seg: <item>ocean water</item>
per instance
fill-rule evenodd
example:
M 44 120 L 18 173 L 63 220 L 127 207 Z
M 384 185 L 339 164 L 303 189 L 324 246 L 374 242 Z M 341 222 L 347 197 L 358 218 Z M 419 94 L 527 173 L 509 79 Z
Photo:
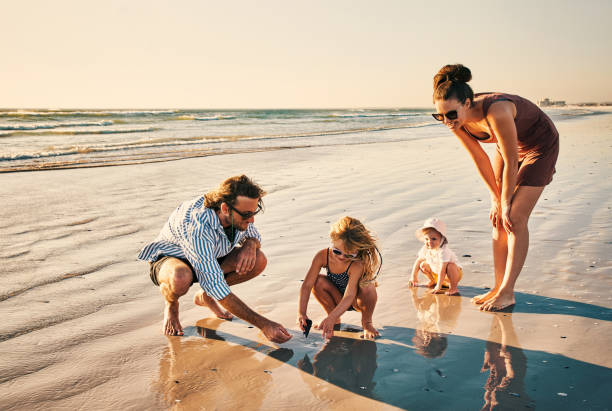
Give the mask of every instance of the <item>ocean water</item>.
M 324 145 L 357 144 L 425 138 L 445 131 L 431 116 L 432 108 L 398 108 L 393 109 L 295 110 L 63 110 L 0 109 L 0 172 L 9 172 L 117 165 L 176 160 L 182 158 L 241 152 Z M 566 107 L 546 110 L 555 121 L 596 114 L 592 109 Z

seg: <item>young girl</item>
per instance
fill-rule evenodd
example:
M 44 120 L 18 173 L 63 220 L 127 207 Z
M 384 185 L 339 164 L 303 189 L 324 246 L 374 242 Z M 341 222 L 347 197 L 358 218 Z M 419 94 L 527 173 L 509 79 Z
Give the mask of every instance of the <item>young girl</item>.
M 301 287 L 299 302 L 298 323 L 301 329 L 305 332 L 309 318 L 306 313 L 309 298 L 311 291 L 327 313 L 327 317 L 314 327 L 322 331 L 323 337 L 327 339 L 332 337 L 334 325 L 339 324 L 341 315 L 348 310 L 355 310 L 361 312 L 364 338 L 370 338 L 379 337 L 379 332 L 373 327 L 372 316 L 377 300 L 376 285 L 376 278 L 380 269 L 379 254 L 374 237 L 359 220 L 346 216 L 341 218 L 332 226 L 330 234 L 332 246 L 318 251 L 315 255 Z M 322 268 L 326 268 L 326 274 L 319 274 Z
M 446 237 L 446 225 L 439 219 L 434 217 L 426 220 L 422 227 L 415 232 L 418 239 L 425 243 L 419 252 L 412 271 L 412 280 L 408 283 L 410 287 L 418 285 L 418 272 L 422 271 L 429 280 L 428 287 L 434 287 L 432 293 L 441 293 L 442 286 L 449 286 L 449 290 L 445 293 L 448 295 L 459 295 L 457 286 L 462 277 L 462 269 L 458 262 L 456 255 L 448 246 L 448 241 Z M 447 276 L 449 281 L 445 281 Z

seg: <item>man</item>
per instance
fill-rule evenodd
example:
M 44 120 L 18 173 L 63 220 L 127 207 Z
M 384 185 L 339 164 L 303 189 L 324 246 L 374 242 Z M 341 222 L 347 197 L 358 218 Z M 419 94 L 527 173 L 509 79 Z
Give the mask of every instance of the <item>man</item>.
M 259 275 L 266 268 L 267 260 L 260 248 L 261 236 L 253 225 L 255 215 L 262 209 L 265 192 L 245 175 L 228 178 L 215 190 L 195 199 L 182 203 L 170 216 L 157 238 L 142 249 L 138 258 L 150 262 L 150 277 L 154 284 L 159 286 L 166 303 L 163 330 L 166 335 L 184 335 L 179 319 L 179 297 L 186 294 L 192 284 L 198 282 L 202 288 L 194 298 L 195 304 L 209 307 L 218 318 L 233 319 L 232 314 L 260 328 L 269 341 L 281 343 L 292 338 L 284 327 L 256 313 L 231 292 L 229 286 L 245 282 Z

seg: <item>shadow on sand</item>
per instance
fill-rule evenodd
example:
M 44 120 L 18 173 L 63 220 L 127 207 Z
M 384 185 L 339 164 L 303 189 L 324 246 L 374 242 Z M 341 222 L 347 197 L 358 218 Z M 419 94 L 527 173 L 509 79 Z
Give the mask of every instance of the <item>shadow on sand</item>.
M 513 309 L 513 313 L 552 314 L 556 314 L 576 316 L 595 319 L 605 321 L 612 321 L 612 309 L 600 306 L 590 304 L 544 296 L 519 292 L 515 292 L 516 305 Z M 468 298 L 485 293 L 490 289 L 467 286 L 460 286 L 461 295 Z
M 223 380 L 235 382 L 235 378 L 250 372 L 249 385 L 258 385 L 263 397 L 272 387 L 271 370 L 285 363 L 317 378 L 361 396 L 406 409 L 592 409 L 609 409 L 612 396 L 605 382 L 612 379 L 611 369 L 543 351 L 523 350 L 518 342 L 512 322 L 512 314 L 494 313 L 484 321 L 491 321 L 490 333 L 486 340 L 440 333 L 435 329 L 437 321 L 445 321 L 446 314 L 454 310 L 445 301 L 459 297 L 423 296 L 418 302 L 417 309 L 435 312 L 437 317 L 420 322 L 417 329 L 389 326 L 382 329 L 383 338 L 375 341 L 361 340 L 361 330 L 344 328 L 326 343 L 319 334 L 311 334 L 307 339 L 294 331 L 292 340 L 278 348 L 222 331 L 223 321 L 208 319 L 199 320 L 196 327 L 185 327 L 186 335 L 199 338 L 171 337 L 160 362 L 160 378 L 153 386 L 168 405 L 194 394 L 218 396 L 210 390 L 223 390 Z M 300 373 L 314 396 L 328 402 L 326 386 Z M 238 360 L 225 363 L 225 374 L 214 368 L 214 359 L 217 355 Z M 178 376 L 187 383 L 178 391 Z M 255 352 L 264 354 L 263 361 L 256 359 Z M 238 398 L 240 393 L 229 393 L 227 398 Z M 231 325 L 248 327 L 246 323 L 239 321 Z M 260 401 L 252 397 L 250 406 Z

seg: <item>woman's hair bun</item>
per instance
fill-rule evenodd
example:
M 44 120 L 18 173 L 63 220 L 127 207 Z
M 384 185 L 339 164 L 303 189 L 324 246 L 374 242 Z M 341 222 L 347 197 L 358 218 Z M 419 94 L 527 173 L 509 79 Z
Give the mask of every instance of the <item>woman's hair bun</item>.
M 451 65 L 446 65 L 440 69 L 433 79 L 434 97 L 434 101 L 441 99 L 447 100 L 448 98 L 455 97 L 462 103 L 464 103 L 466 99 L 473 100 L 473 91 L 467 83 L 472 79 L 472 75 L 470 69 L 461 64 L 455 64 Z
M 437 86 L 447 81 L 451 81 L 457 83 L 466 83 L 470 81 L 472 77 L 470 69 L 466 67 L 461 64 L 454 64 L 452 65 L 446 65 L 442 67 L 434 78 L 435 86 Z

